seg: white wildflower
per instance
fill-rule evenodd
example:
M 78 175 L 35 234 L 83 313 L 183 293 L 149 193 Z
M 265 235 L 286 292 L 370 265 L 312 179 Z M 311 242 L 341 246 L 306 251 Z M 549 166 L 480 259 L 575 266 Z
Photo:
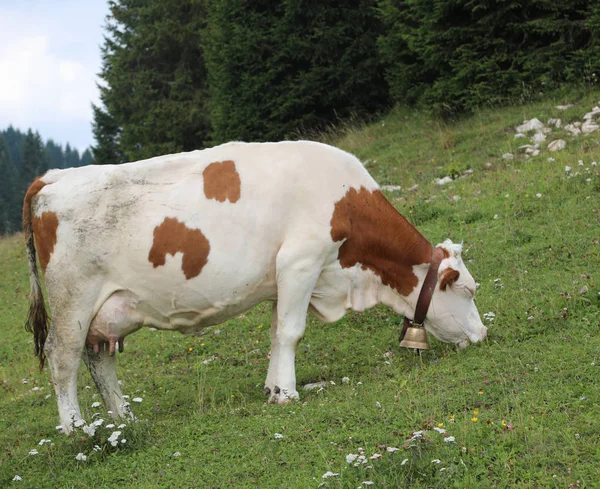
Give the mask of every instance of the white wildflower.
M 382 456 L 381 454 L 377 453 L 373 454 L 370 458 L 371 460 L 375 460 L 381 458 Z
M 76 457 L 75 457 L 77 461 L 81 461 L 85 462 L 87 460 L 87 456 L 81 452 L 77 454 Z
M 136 397 L 132 399 L 132 401 L 138 403 L 140 403 L 144 400 L 140 397 Z
M 441 460 L 439 459 L 434 459 L 430 462 L 433 463 L 440 464 L 441 462 Z
M 93 408 L 97 408 L 101 406 L 101 403 L 99 402 L 96 402 L 92 403 L 91 407 Z
M 565 172 L 568 173 L 573 169 L 571 167 L 567 165 L 566 167 L 565 165 Z
M 46 400 L 51 398 L 53 396 L 50 394 L 46 394 L 45 397 Z
M 346 462 L 348 463 L 352 463 L 358 458 L 358 454 L 348 454 L 346 457 Z
M 400 450 L 399 448 L 395 447 L 387 447 L 387 449 L 386 449 L 388 453 L 392 453 Z
M 123 444 L 125 444 L 127 440 L 126 439 L 122 439 L 121 442 Z
M 375 483 L 372 481 L 363 481 L 362 484 L 365 485 L 372 485 Z
M 22 481 L 22 477 L 18 475 L 15 475 L 12 480 L 15 481 Z
M 98 445 L 94 445 L 93 450 L 96 451 L 101 451 L 101 447 Z
M 329 471 L 322 475 L 322 477 L 323 479 L 339 476 L 339 473 L 334 473 L 330 471 Z
M 37 444 L 40 446 L 42 446 L 47 443 L 51 443 L 51 440 L 49 439 L 43 439 Z
M 95 423 L 93 423 L 91 424 L 83 427 L 84 434 L 85 433 L 90 436 L 94 436 L 96 430 L 96 426 Z
M 126 424 L 121 424 L 116 428 L 121 429 L 123 428 L 126 427 Z
M 444 437 L 444 442 L 455 442 L 455 438 L 454 436 Z
M 29 455 L 33 456 L 38 454 L 39 453 L 37 449 L 33 449 L 29 451 Z
M 282 439 L 283 437 L 283 435 L 279 433 L 275 433 L 274 436 L 275 439 Z
M 118 442 L 118 438 L 121 434 L 121 431 L 114 431 L 110 436 L 108 439 L 108 441 L 113 447 L 117 446 Z
M 591 162 L 591 166 L 595 166 L 593 167 L 597 166 L 597 162 L 596 161 L 592 161 L 594 162 Z
M 584 164 L 583 160 L 578 160 L 578 165 L 580 166 L 584 166 Z
M 381 408 L 382 407 L 380 403 L 380 402 L 377 401 L 375 404 L 377 408 Z
M 21 383 L 23 384 L 27 384 L 29 383 L 28 379 L 24 378 L 25 379 L 22 379 Z
M 417 431 L 413 433 L 413 437 L 408 441 L 415 441 L 418 439 L 422 438 L 423 434 L 423 433 L 422 429 L 421 431 Z
M 88 390 L 92 388 L 88 385 L 86 385 L 85 388 L 86 389 Z
M 91 424 L 97 427 L 101 426 L 104 422 L 105 421 L 101 418 L 100 418 L 96 420 Z
M 122 395 L 122 398 L 124 399 L 128 399 L 131 397 L 128 395 Z
M 536 196 L 537 198 L 541 198 L 542 196 L 542 194 L 541 193 L 537 193 Z
M 342 379 L 342 383 L 348 383 L 350 382 L 350 378 L 348 377 L 343 377 Z
M 403 460 L 400 465 L 402 465 L 402 466 L 406 464 L 407 463 L 409 459 L 407 458 Z
M 57 425 L 55 429 L 59 431 L 63 430 L 63 426 L 61 425 Z
M 445 429 L 437 427 L 434 427 L 433 430 L 434 430 L 441 434 L 443 434 L 447 431 Z
M 111 429 L 115 427 L 115 424 L 111 423 L 112 424 L 107 424 L 106 427 L 107 429 Z
M 87 423 L 82 419 L 80 419 L 74 422 L 74 427 L 78 428 L 83 426 Z

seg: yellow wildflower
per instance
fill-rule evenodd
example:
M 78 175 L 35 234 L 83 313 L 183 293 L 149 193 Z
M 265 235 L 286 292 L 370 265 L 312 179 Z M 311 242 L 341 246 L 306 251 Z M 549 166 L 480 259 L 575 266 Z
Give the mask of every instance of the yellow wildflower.
M 472 422 L 477 422 L 478 420 L 478 418 L 477 417 L 473 417 L 472 420 Z

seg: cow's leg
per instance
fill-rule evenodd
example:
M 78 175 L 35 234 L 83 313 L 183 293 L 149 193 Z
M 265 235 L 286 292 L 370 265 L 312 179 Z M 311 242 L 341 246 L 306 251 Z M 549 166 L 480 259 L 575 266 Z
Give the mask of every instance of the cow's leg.
M 312 294 L 321 269 L 321 263 L 305 250 L 280 250 L 277 259 L 277 302 L 276 355 L 271 358 L 269 370 L 271 377 L 268 381 L 273 382 L 270 403 L 284 403 L 291 399 L 299 399 L 296 388 L 295 363 L 295 354 L 297 345 L 304 335 L 307 311 Z
M 276 373 L 276 368 L 278 364 L 279 347 L 277 335 L 278 316 L 277 311 L 277 301 L 274 301 L 272 305 L 270 336 L 271 345 L 269 359 L 270 357 L 269 367 L 264 390 L 265 394 L 269 395 L 273 393 L 277 378 Z
M 116 354 L 102 348 L 98 352 L 94 352 L 93 348 L 88 346 L 84 360 L 97 387 L 100 393 L 107 410 L 111 412 L 113 419 L 118 417 L 132 419 L 133 416 L 129 407 L 129 403 L 123 399 L 122 391 L 118 382 L 116 368 Z
M 78 324 L 74 325 L 66 323 L 73 328 L 69 331 L 56 328 L 59 323 L 62 327 L 66 324 L 58 321 L 55 315 L 44 350 L 47 357 L 58 405 L 60 423 L 64 432 L 70 433 L 74 427 L 83 426 L 83 422 L 77 396 L 77 376 L 82 357 L 87 330 L 87 328 L 80 328 Z M 61 334 L 63 332 L 68 334 Z

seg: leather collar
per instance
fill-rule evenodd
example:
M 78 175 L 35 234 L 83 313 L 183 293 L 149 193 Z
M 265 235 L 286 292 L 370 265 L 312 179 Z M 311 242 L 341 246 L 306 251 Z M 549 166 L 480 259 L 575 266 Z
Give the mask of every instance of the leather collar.
M 434 247 L 432 254 L 432 259 L 430 267 L 427 273 L 420 291 L 416 306 L 413 321 L 406 317 L 404 319 L 404 324 L 400 339 L 401 342 L 406 333 L 407 329 L 413 325 L 422 326 L 424 321 L 436 286 L 438 281 L 438 271 L 441 263 L 445 256 L 443 251 L 440 248 Z

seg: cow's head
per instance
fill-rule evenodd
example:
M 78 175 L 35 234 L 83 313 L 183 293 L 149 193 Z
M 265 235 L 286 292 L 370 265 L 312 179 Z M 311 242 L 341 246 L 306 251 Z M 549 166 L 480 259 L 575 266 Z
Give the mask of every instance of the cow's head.
M 476 289 L 476 283 L 464 264 L 461 255 L 462 244 L 453 244 L 449 239 L 437 246 L 447 252 L 446 256 L 440 264 L 438 274 L 438 283 L 430 304 L 424 324 L 425 329 L 441 341 L 454 344 L 459 348 L 464 348 L 471 342 L 481 341 L 487 337 L 487 328 L 483 325 L 474 301 L 474 296 Z

